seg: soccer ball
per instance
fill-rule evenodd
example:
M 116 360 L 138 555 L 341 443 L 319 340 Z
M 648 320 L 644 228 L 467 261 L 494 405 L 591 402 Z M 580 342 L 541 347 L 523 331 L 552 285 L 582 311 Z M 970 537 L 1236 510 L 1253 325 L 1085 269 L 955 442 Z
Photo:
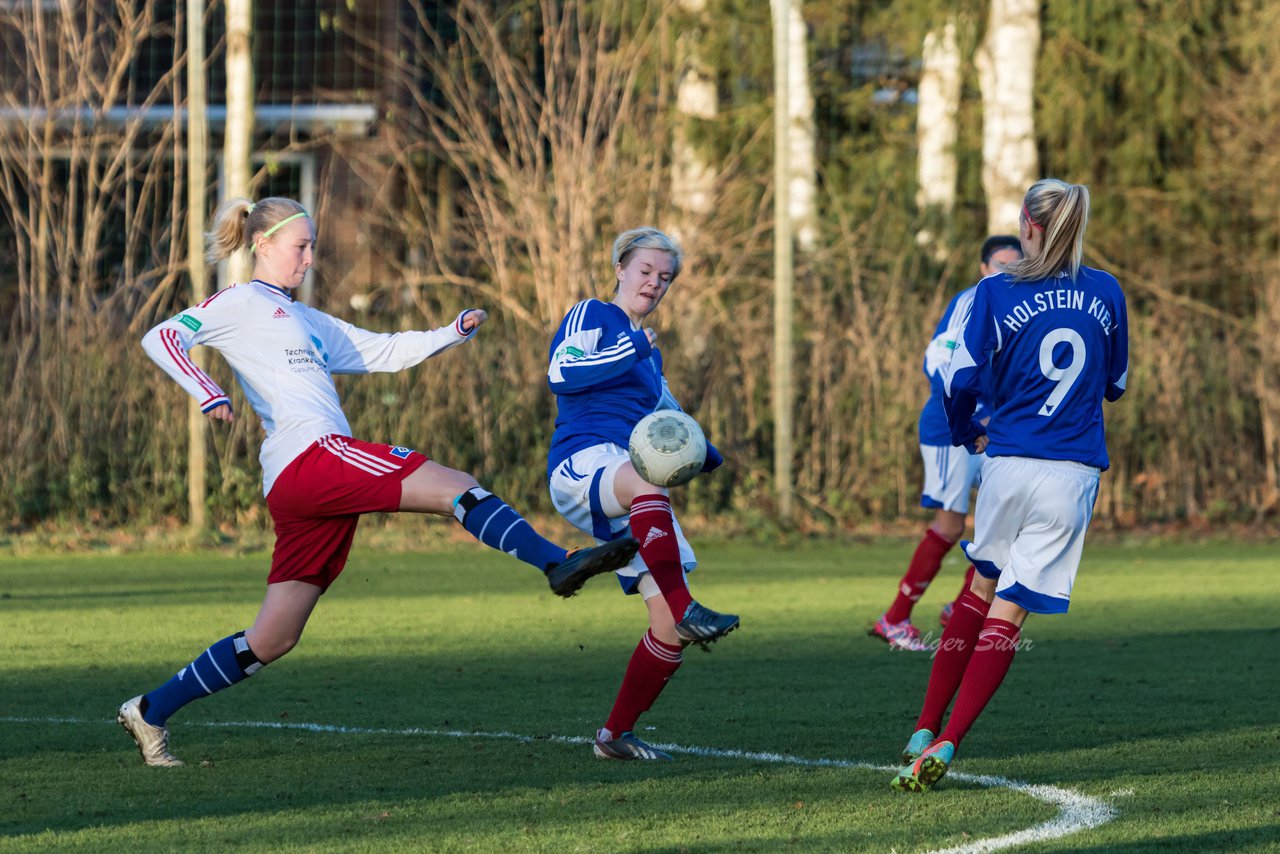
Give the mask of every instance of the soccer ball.
M 698 474 L 704 464 L 706 456 L 706 439 L 698 423 L 690 416 L 677 410 L 660 410 L 643 417 L 633 429 L 629 443 L 630 459 L 638 474 L 645 480 L 658 486 L 667 487 L 685 484 Z

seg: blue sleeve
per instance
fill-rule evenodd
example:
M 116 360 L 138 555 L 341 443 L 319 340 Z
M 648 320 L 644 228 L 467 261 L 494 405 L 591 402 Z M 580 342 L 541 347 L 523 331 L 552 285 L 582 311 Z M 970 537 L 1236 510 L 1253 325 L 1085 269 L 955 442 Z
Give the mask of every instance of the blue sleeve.
M 1123 292 L 1119 291 L 1115 315 L 1115 324 L 1110 337 L 1110 348 L 1108 364 L 1108 379 L 1105 395 L 1106 400 L 1114 402 L 1120 398 L 1126 390 L 1128 366 L 1128 348 L 1127 307 Z
M 707 442 L 706 456 L 704 464 L 701 470 L 702 473 L 707 473 L 713 471 L 721 466 L 724 461 L 723 457 L 719 451 L 709 442 Z
M 999 348 L 999 335 L 989 301 L 987 288 L 979 284 L 967 316 L 962 320 L 962 330 L 950 363 L 944 371 L 944 406 L 954 446 L 965 445 L 972 453 L 974 441 L 986 433 L 986 428 L 973 417 L 983 393 L 985 369 L 989 362 L 990 354 Z
M 620 377 L 640 361 L 649 357 L 653 350 L 643 330 L 619 329 L 617 324 L 611 324 L 605 304 L 595 300 L 586 300 L 573 307 L 564 320 L 553 340 L 548 371 L 548 384 L 555 394 L 582 392 Z

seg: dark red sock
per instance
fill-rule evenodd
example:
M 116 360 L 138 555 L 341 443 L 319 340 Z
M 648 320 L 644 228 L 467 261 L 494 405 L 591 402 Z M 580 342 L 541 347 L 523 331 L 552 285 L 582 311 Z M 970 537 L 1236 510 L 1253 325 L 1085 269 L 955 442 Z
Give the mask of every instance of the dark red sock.
M 963 583 L 953 603 L 953 609 L 958 606 L 960 600 L 966 591 L 970 590 L 973 578 L 976 572 L 976 567 L 971 563 L 966 572 Z
M 963 678 L 989 610 L 990 605 L 970 590 L 966 590 L 957 602 L 950 619 L 941 637 L 932 667 L 923 707 L 915 729 L 926 729 L 936 734 L 940 729 L 943 716 Z
M 633 500 L 630 510 L 630 523 L 632 535 L 640 544 L 639 553 L 662 594 L 675 620 L 680 622 L 692 600 L 685 579 L 674 529 L 674 522 L 668 497 L 660 494 L 639 495 Z
M 955 707 L 939 740 L 946 740 L 958 745 L 1004 680 L 1013 659 L 1020 636 L 1020 629 L 1006 620 L 987 618 L 978 637 L 977 647 L 965 671 L 956 700 Z
M 682 648 L 678 645 L 667 644 L 655 638 L 651 631 L 644 636 L 632 655 L 616 700 L 605 726 L 615 736 L 633 729 L 640 714 L 649 709 L 682 662 Z
M 948 541 L 930 527 L 926 531 L 914 553 L 906 573 L 900 581 L 898 594 L 890 608 L 884 616 L 889 623 L 897 623 L 908 618 L 916 601 L 918 601 L 940 569 L 942 559 L 954 544 Z

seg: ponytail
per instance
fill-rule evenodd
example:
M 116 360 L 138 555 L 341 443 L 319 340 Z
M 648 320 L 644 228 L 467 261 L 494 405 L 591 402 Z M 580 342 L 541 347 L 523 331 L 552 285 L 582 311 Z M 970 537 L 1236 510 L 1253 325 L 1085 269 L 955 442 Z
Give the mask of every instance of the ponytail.
M 211 263 L 218 263 L 241 249 L 249 247 L 259 235 L 267 235 L 288 219 L 307 214 L 303 206 L 294 200 L 282 197 L 271 197 L 255 203 L 244 197 L 235 197 L 224 201 L 217 210 L 212 227 L 205 235 L 207 260 Z
M 1065 271 L 1074 283 L 1078 274 L 1083 254 L 1083 244 L 1089 216 L 1089 190 L 1084 184 L 1070 184 L 1055 178 L 1046 178 L 1034 183 L 1025 196 L 1022 215 L 1032 229 L 1042 232 L 1041 250 L 1038 254 L 1005 264 L 1005 270 L 1016 282 L 1037 281 L 1054 277 Z

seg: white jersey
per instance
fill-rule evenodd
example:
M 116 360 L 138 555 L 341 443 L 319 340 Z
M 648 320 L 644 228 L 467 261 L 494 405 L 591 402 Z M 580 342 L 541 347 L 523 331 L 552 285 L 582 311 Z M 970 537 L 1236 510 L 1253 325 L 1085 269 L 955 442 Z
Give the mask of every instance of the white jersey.
M 350 426 L 342 410 L 332 375 L 401 371 L 464 341 L 475 332 L 464 333 L 460 327 L 463 311 L 450 326 L 428 331 L 411 331 L 387 334 L 370 332 L 293 300 L 286 291 L 259 281 L 231 286 L 151 329 L 141 341 L 145 351 L 207 411 L 229 402 L 226 393 L 187 356 L 190 348 L 202 344 L 220 351 L 229 364 L 250 405 L 260 418 L 267 435 L 260 450 L 265 495 L 284 468 L 319 438 L 331 434 L 350 436 Z

